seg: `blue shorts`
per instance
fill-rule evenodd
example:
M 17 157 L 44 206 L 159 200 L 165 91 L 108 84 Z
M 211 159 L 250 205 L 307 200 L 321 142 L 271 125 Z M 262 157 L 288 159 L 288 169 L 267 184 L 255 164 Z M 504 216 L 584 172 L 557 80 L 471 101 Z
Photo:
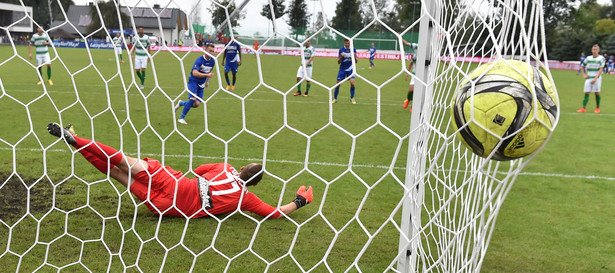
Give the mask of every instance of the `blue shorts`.
M 374 56 L 370 56 L 369 60 L 372 61 L 376 58 Z
M 223 71 L 227 72 L 232 71 L 234 73 L 236 73 L 238 68 L 238 62 L 226 62 L 225 66 L 225 70 Z
M 204 89 L 205 83 L 204 83 L 201 85 L 195 82 L 189 82 L 188 84 L 188 88 L 190 92 L 188 92 L 188 97 L 189 99 L 196 96 L 193 95 L 195 95 L 202 99 L 204 94 Z
M 341 81 L 345 79 L 350 76 L 351 76 L 351 79 L 354 79 L 355 77 L 353 74 L 352 76 L 353 70 L 347 70 L 349 71 L 343 70 L 339 70 L 337 78 L 338 81 Z

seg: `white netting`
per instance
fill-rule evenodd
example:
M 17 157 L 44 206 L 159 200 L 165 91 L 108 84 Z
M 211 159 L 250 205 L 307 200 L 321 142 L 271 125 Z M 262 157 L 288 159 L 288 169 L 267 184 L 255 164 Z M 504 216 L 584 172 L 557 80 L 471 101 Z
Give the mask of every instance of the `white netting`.
M 181 1 L 170 1 L 156 6 L 149 2 L 128 3 L 111 1 L 111 14 L 135 33 L 138 23 L 157 33 L 161 46 L 151 51 L 144 89 L 137 88 L 140 81 L 134 72 L 134 61 L 123 51 L 124 64 L 111 50 L 96 49 L 91 44 L 81 50 L 50 46 L 54 85 L 48 84 L 44 65 L 40 77 L 34 64 L 27 57 L 27 49 L 12 38 L 10 47 L 0 48 L 0 107 L 6 121 L 0 133 L 0 154 L 4 159 L 0 171 L 0 224 L 0 262 L 7 271 L 102 271 L 291 272 L 379 272 L 383 271 L 422 272 L 479 272 L 501 204 L 528 158 L 499 163 L 473 155 L 456 139 L 449 115 L 451 99 L 458 83 L 476 66 L 473 62 L 514 58 L 529 62 L 547 72 L 541 1 L 421 1 L 416 19 L 401 30 L 386 25 L 386 18 L 376 16 L 358 32 L 340 32 L 327 23 L 305 36 L 323 53 L 317 42 L 338 36 L 335 56 L 343 38 L 349 38 L 353 48 L 373 26 L 394 36 L 402 50 L 385 52 L 392 55 L 409 52 L 402 40 L 410 32 L 419 32 L 414 97 L 412 114 L 401 108 L 409 83 L 403 80 L 409 63 L 404 57 L 394 61 L 379 60 L 375 70 L 366 70 L 366 58 L 356 63 L 357 106 L 348 102 L 348 80 L 341 81 L 338 104 L 332 104 L 337 68 L 336 58 L 316 57 L 309 98 L 293 97 L 297 87 L 295 75 L 301 56 L 268 56 L 272 41 L 284 36 L 286 49 L 303 51 L 302 41 L 279 31 L 274 20 L 271 33 L 256 52 L 248 42 L 240 43 L 245 49 L 235 91 L 226 89 L 221 50 L 225 45 L 217 44 L 215 74 L 199 108 L 191 109 L 187 127 L 177 123 L 173 108 L 177 101 L 186 97 L 187 72 L 203 48 L 188 46 L 193 55 L 169 46 L 188 32 L 190 45 L 196 44 L 195 35 L 176 24 L 191 25 L 197 13 Z M 79 136 L 102 142 L 136 158 L 152 157 L 192 178 L 200 164 L 224 162 L 239 167 L 254 161 L 264 164 L 265 179 L 251 191 L 275 207 L 291 202 L 299 185 L 313 185 L 315 201 L 284 219 L 272 220 L 241 211 L 201 219 L 158 217 L 119 183 L 95 170 L 75 149 L 50 136 L 44 127 L 49 121 L 75 125 Z M 90 7 L 73 7 L 86 17 L 79 17 L 55 4 L 62 14 L 47 31 L 79 32 L 78 38 L 91 40 L 98 32 L 110 37 L 111 28 L 103 20 L 101 28 L 87 32 L 82 19 L 90 16 Z M 233 14 L 223 1 L 200 1 L 200 7 L 222 8 L 226 16 Z M 261 8 L 267 1 L 236 1 L 237 8 Z M 95 13 L 107 13 L 109 6 L 94 4 Z M 313 17 L 322 12 L 325 0 L 315 4 Z M 13 26 L 32 16 L 22 12 Z M 224 27 L 232 40 L 241 40 Z M 0 28 L 10 34 L 11 25 Z M 373 14 L 379 14 L 372 0 Z

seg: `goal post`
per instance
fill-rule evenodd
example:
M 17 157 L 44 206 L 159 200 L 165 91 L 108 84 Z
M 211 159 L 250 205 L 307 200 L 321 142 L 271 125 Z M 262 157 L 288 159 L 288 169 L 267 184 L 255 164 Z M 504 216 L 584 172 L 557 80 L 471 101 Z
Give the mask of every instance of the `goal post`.
M 434 67 L 438 65 L 439 54 L 440 50 L 434 23 L 438 21 L 439 17 L 436 1 L 428 1 L 422 3 L 419 31 L 418 49 L 416 53 L 416 74 L 411 76 L 415 78 L 414 99 L 412 103 L 412 109 L 416 109 L 412 113 L 408 143 L 408 156 L 406 168 L 405 187 L 408 192 L 408 196 L 404 201 L 402 213 L 400 234 L 398 270 L 402 272 L 415 272 L 420 271 L 416 264 L 418 257 L 417 249 L 421 243 L 421 234 L 422 224 L 421 208 L 424 204 L 425 186 L 425 169 L 427 165 L 427 148 L 429 144 L 429 130 L 427 126 L 432 109 L 431 104 L 434 85 L 429 83 L 433 82 L 435 71 Z M 400 44 L 404 45 L 400 38 Z

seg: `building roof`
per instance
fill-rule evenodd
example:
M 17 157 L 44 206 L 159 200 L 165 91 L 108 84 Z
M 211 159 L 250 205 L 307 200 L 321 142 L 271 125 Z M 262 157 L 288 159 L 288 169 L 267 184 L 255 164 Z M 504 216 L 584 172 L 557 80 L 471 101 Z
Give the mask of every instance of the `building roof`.
M 178 9 L 164 9 L 160 8 L 156 5 L 154 8 L 138 7 L 120 7 L 121 12 L 134 18 L 135 26 L 133 27 L 142 26 L 145 28 L 158 28 L 158 16 L 160 17 L 160 21 L 163 29 L 175 29 L 178 25 L 178 20 L 182 25 L 185 20 L 185 13 Z M 66 14 L 68 18 L 61 20 L 54 20 L 51 25 L 50 29 L 60 28 L 69 33 L 76 34 L 80 33 L 85 36 L 87 35 L 86 30 L 92 19 L 90 15 L 90 6 L 86 6 L 70 5 Z

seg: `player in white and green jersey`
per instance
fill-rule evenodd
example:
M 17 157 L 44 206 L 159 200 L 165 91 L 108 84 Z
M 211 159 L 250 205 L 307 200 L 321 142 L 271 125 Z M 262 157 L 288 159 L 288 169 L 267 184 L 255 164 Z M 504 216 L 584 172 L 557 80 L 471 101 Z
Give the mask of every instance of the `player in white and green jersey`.
M 596 98 L 596 106 L 595 113 L 600 113 L 600 94 L 602 74 L 606 60 L 603 56 L 600 55 L 600 49 L 599 45 L 595 44 L 592 48 L 592 56 L 587 56 L 583 62 L 581 70 L 582 76 L 586 79 L 584 88 L 584 92 L 583 107 L 576 112 L 582 113 L 586 112 L 586 107 L 589 100 L 589 94 L 593 92 Z
M 42 80 L 42 66 L 43 64 L 47 65 L 47 70 L 48 82 L 50 85 L 54 85 L 51 79 L 51 68 L 50 57 L 48 49 L 48 45 L 50 45 L 50 40 L 47 34 L 43 33 L 43 29 L 40 27 L 37 28 L 37 33 L 33 34 L 30 40 L 29 49 L 29 58 L 32 59 L 32 46 L 35 46 L 37 65 L 38 71 Z M 43 81 L 39 81 L 37 84 L 41 85 Z
M 302 79 L 307 77 L 306 82 L 306 90 L 303 96 L 307 97 L 311 86 L 312 71 L 314 56 L 315 58 L 315 49 L 311 45 L 310 40 L 305 41 L 305 46 L 303 50 L 303 56 L 302 63 L 299 68 L 297 74 L 297 82 L 300 82 Z M 302 94 L 301 89 L 301 83 L 298 86 L 298 91 L 293 96 L 298 96 Z M 303 65 L 303 64 L 305 64 L 305 71 Z
M 119 60 L 120 58 L 121 63 L 124 63 L 123 59 L 122 50 L 122 46 L 123 42 L 120 33 L 118 33 L 117 32 L 116 37 L 113 38 L 114 50 L 116 55 L 119 55 Z
M 147 68 L 147 64 L 149 60 L 148 54 L 150 53 L 150 48 L 151 42 L 150 44 L 149 36 L 144 34 L 144 29 L 140 25 L 138 28 L 138 36 L 134 37 L 135 39 L 133 43 L 133 48 L 135 68 L 136 73 L 140 80 L 141 81 L 140 86 L 141 89 L 144 88 L 145 75 L 145 69 Z

